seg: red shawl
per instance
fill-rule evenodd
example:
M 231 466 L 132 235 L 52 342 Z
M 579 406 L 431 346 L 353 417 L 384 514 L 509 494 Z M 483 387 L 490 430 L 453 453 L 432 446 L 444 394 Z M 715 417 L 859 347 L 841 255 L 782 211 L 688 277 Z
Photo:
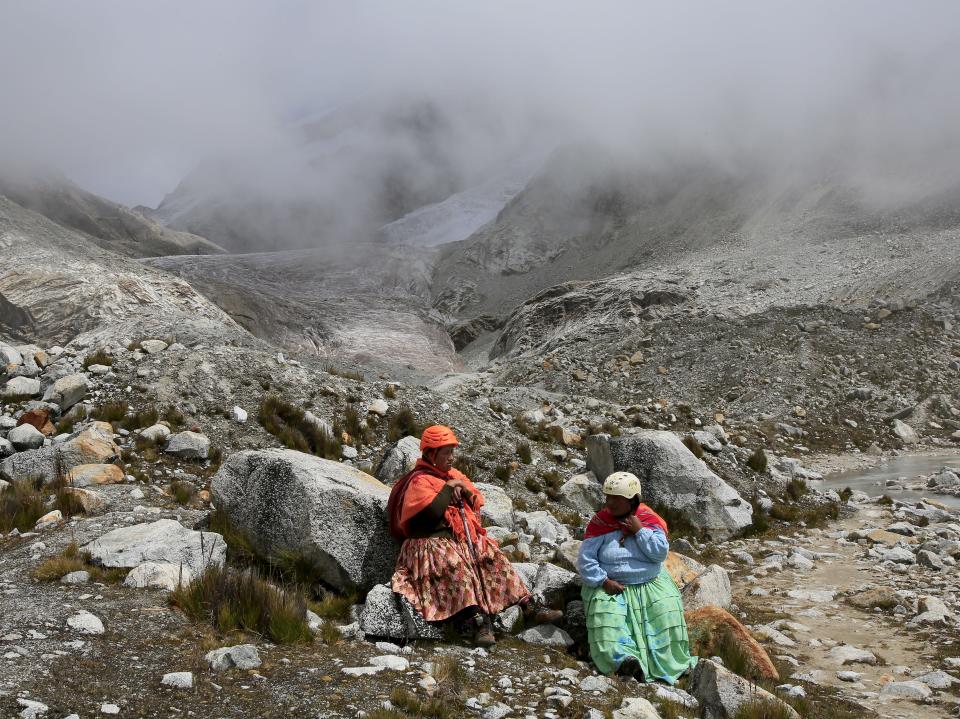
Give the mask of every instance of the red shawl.
M 455 469 L 445 473 L 420 458 L 412 471 L 396 482 L 392 488 L 387 507 L 391 535 L 403 541 L 408 535 L 407 527 L 410 520 L 431 503 L 449 479 L 461 479 L 472 494 L 464 493 L 464 513 L 470 526 L 471 534 L 474 538 L 487 533 L 482 527 L 479 512 L 484 503 L 483 495 L 464 474 Z M 446 511 L 444 518 L 457 539 L 465 540 L 464 524 L 458 507 L 451 502 Z
M 622 527 L 617 519 L 606 509 L 601 509 L 590 521 L 585 531 L 584 539 L 600 536 L 615 531 L 622 531 Z M 644 527 L 654 529 L 658 528 L 668 535 L 668 525 L 662 518 L 646 505 L 641 503 L 637 509 L 635 514 Z

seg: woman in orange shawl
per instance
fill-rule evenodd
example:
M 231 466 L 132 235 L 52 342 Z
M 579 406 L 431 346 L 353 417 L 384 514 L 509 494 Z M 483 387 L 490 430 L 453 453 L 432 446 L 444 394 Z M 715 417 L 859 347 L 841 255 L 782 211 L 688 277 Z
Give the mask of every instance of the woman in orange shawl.
M 458 441 L 453 431 L 446 427 L 436 425 L 426 428 L 421 439 L 421 457 L 414 469 L 393 486 L 387 508 L 391 532 L 403 541 L 392 580 L 393 590 L 404 596 L 427 621 L 451 620 L 474 630 L 474 641 L 485 647 L 495 643 L 491 617 L 514 604 L 520 604 L 526 617 L 534 622 L 558 621 L 563 613 L 544 608 L 535 601 L 507 558 L 482 527 L 479 513 L 485 499 L 467 476 L 453 468 L 453 457 Z

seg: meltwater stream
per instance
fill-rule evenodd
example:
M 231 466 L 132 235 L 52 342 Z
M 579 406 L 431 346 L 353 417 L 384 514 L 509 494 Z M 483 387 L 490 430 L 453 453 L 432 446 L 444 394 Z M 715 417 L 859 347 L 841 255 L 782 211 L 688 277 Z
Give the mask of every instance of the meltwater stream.
M 904 501 L 914 501 L 924 497 L 955 507 L 960 507 L 960 497 L 915 490 L 891 488 L 886 487 L 886 480 L 905 477 L 908 481 L 931 475 L 946 466 L 960 473 L 960 455 L 949 455 L 919 456 L 903 456 L 891 458 L 873 467 L 837 472 L 825 476 L 825 487 L 839 491 L 845 487 L 862 491 L 871 496 L 878 496 L 886 494 L 892 498 Z

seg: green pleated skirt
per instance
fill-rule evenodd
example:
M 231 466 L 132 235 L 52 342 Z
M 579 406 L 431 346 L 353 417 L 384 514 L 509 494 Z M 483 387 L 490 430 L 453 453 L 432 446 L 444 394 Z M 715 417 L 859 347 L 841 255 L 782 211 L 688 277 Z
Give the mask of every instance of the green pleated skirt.
M 662 569 L 656 578 L 644 584 L 625 586 L 623 593 L 616 595 L 607 594 L 601 587 L 592 588 L 584 586 L 582 590 L 591 657 L 600 672 L 611 675 L 628 656 L 637 657 L 647 681 L 659 680 L 672 684 L 684 673 L 696 665 L 697 659 L 689 654 L 688 636 L 680 594 L 674 581 L 666 570 Z

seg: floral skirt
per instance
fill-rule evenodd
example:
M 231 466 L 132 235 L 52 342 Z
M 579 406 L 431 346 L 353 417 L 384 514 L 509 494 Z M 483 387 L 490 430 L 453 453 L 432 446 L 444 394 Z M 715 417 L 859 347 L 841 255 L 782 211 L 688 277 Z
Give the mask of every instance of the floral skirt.
M 482 576 L 482 583 L 468 545 L 455 539 L 440 537 L 405 540 L 401 548 L 392 580 L 393 591 L 403 595 L 427 621 L 441 621 L 449 618 L 466 608 L 477 605 L 484 613 L 495 614 L 527 597 L 530 593 L 508 559 L 493 542 L 481 535 L 476 546 L 479 559 L 479 572 Z

